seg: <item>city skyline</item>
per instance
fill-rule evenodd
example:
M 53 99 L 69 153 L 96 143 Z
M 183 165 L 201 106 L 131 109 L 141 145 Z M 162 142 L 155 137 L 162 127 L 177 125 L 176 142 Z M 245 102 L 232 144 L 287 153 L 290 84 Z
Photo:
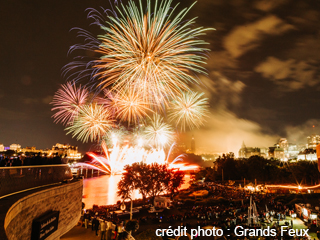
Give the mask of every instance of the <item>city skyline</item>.
M 316 95 L 319 90 L 319 76 L 317 51 L 320 46 L 317 25 L 320 19 L 319 2 L 311 1 L 245 1 L 237 0 L 227 1 L 214 0 L 198 2 L 188 15 L 189 19 L 198 15 L 197 24 L 217 29 L 204 38 L 210 42 L 209 49 L 208 76 L 200 76 L 202 88 L 210 99 L 211 113 L 204 128 L 185 134 L 186 139 L 193 134 L 197 140 L 197 146 L 216 146 L 220 148 L 227 146 L 225 152 L 237 152 L 243 140 L 249 145 L 258 141 L 268 145 L 281 136 L 286 137 L 290 141 L 301 141 L 304 137 L 320 131 L 320 114 L 315 110 L 319 105 Z M 74 31 L 69 31 L 74 27 L 89 29 L 85 9 L 89 8 L 110 7 L 108 1 L 58 2 L 54 1 L 40 2 L 28 1 L 5 2 L 2 7 L 4 13 L 1 17 L 4 33 L 4 42 L 1 46 L 2 58 L 0 81 L 3 87 L 0 91 L 1 103 L 0 108 L 2 116 L 0 121 L 2 140 L 5 144 L 18 143 L 25 146 L 35 145 L 41 149 L 60 141 L 79 146 L 80 152 L 88 151 L 92 144 L 83 144 L 66 135 L 62 126 L 53 123 L 50 101 L 54 93 L 65 80 L 61 75 L 61 68 L 71 60 L 67 56 L 68 48 L 73 44 L 78 43 Z M 184 1 L 181 5 L 189 5 L 191 1 Z

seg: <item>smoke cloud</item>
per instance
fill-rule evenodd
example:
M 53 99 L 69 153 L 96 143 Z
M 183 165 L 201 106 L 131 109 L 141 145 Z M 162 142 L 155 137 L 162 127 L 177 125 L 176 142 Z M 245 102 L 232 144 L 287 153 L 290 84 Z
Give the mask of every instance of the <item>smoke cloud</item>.
M 219 73 L 213 71 L 210 75 L 214 77 L 214 81 L 208 78 L 202 78 L 201 81 L 204 87 L 202 90 L 210 100 L 210 113 L 205 124 L 202 128 L 188 132 L 188 138 L 191 144 L 191 136 L 194 135 L 196 144 L 196 148 L 197 154 L 206 153 L 222 153 L 233 152 L 237 156 L 243 142 L 250 147 L 269 147 L 274 145 L 280 137 L 275 135 L 266 134 L 262 126 L 255 122 L 245 119 L 240 118 L 234 113 L 229 110 L 229 108 L 238 106 L 241 102 L 241 95 L 246 86 L 242 81 L 232 81 Z

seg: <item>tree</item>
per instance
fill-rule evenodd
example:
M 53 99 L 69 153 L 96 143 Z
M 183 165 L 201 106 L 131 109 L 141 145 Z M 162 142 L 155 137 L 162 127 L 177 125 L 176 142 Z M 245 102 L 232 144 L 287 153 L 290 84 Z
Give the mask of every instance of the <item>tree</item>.
M 123 199 L 130 197 L 132 192 L 137 189 L 140 191 L 144 199 L 151 197 L 153 201 L 155 197 L 167 191 L 173 194 L 176 192 L 183 182 L 184 173 L 183 172 L 171 169 L 168 169 L 167 165 L 163 165 L 155 163 L 149 165 L 142 163 L 135 163 L 132 165 L 128 165 L 124 167 L 125 172 L 123 174 L 121 179 L 118 184 L 118 195 Z
M 181 171 L 171 171 L 167 172 L 170 174 L 170 179 L 169 183 L 167 187 L 167 191 L 171 193 L 171 196 L 173 196 L 178 190 L 184 182 L 184 179 L 185 173 Z
M 136 170 L 137 166 L 133 166 L 136 164 L 130 165 L 132 166 L 126 165 L 124 168 L 124 172 L 122 175 L 121 179 L 118 184 L 118 189 L 117 193 L 122 199 L 131 198 L 131 194 L 136 188 L 137 183 L 138 179 L 137 180 L 138 177 L 135 171 L 135 168 Z

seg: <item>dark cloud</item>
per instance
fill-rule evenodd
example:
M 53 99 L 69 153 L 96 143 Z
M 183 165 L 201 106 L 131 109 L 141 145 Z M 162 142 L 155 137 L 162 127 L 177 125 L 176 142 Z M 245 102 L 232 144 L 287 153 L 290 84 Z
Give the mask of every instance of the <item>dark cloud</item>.
M 295 29 L 293 25 L 288 24 L 278 17 L 273 15 L 269 15 L 252 23 L 236 27 L 225 37 L 224 44 L 225 49 L 234 57 L 237 58 L 251 50 L 252 50 L 259 46 L 264 38 L 268 35 L 280 35 L 289 31 Z
M 293 59 L 290 59 L 283 61 L 273 57 L 269 57 L 266 61 L 258 65 L 255 69 L 256 72 L 261 73 L 264 77 L 269 79 L 273 81 L 276 85 L 280 86 L 279 91 L 296 91 L 303 88 L 308 87 L 313 87 L 318 84 L 319 84 L 320 80 L 318 72 L 318 66 L 305 61 L 297 61 Z
M 289 0 L 259 0 L 254 2 L 254 7 L 262 11 L 269 12 L 289 2 Z

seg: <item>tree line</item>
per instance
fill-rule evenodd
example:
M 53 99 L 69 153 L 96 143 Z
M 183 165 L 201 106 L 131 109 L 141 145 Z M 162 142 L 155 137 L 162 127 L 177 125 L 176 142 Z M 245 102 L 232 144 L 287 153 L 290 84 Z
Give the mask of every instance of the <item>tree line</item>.
M 245 179 L 252 182 L 256 180 L 260 182 L 275 183 L 319 184 L 320 174 L 318 170 L 318 161 L 307 161 L 285 162 L 275 159 L 269 159 L 259 156 L 252 156 L 247 159 L 235 159 L 233 155 L 230 155 L 224 155 L 216 160 L 211 168 L 206 168 L 200 171 L 197 175 L 197 179 L 201 179 L 205 178 L 205 181 L 235 180 L 241 180 Z

